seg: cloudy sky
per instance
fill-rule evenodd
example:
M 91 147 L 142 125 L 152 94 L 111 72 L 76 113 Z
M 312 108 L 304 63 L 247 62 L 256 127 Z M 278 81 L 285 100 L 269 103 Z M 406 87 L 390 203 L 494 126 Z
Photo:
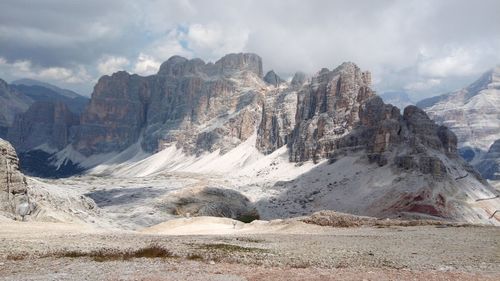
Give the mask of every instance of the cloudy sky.
M 363 69 L 373 71 L 374 86 L 378 91 L 403 90 L 409 92 L 415 100 L 462 87 L 493 66 L 500 63 L 500 0 L 388 0 L 304 1 L 282 0 L 197 1 L 193 0 L 161 1 L 88 0 L 84 1 L 56 0 L 2 0 L 0 4 L 0 78 L 9 81 L 21 78 L 34 78 L 75 90 L 88 96 L 99 76 L 121 70 L 144 75 L 154 74 L 161 63 L 173 55 L 201 58 L 212 62 L 229 52 L 255 52 L 263 58 L 265 70 L 273 69 L 286 78 L 298 70 L 312 74 L 324 67 L 332 68 L 345 61 L 353 61 Z

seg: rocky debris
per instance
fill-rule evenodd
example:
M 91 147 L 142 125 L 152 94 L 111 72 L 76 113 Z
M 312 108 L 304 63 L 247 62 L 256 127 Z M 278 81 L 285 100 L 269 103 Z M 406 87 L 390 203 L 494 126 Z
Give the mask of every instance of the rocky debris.
M 8 138 L 19 153 L 36 148 L 45 144 L 48 149 L 62 150 L 69 143 L 70 127 L 78 124 L 79 120 L 77 115 L 71 112 L 65 104 L 61 102 L 34 102 L 26 112 L 17 116 L 8 132 Z
M 316 212 L 309 216 L 299 219 L 302 221 L 309 224 L 313 224 L 322 226 L 337 227 L 356 227 L 367 226 L 371 227 L 410 226 L 438 225 L 449 226 L 464 226 L 464 224 L 448 222 L 449 221 L 431 220 L 410 220 L 388 219 L 381 219 L 373 217 L 364 216 L 360 216 L 327 210 Z
M 198 189 L 184 190 L 177 194 L 174 194 L 169 201 L 165 203 L 170 212 L 176 215 L 191 216 L 210 216 L 231 218 L 245 222 L 250 222 L 259 218 L 259 214 L 249 199 L 237 191 L 228 189 L 209 187 L 206 188 Z
M 263 79 L 265 82 L 276 87 L 277 87 L 282 83 L 286 82 L 286 81 L 282 79 L 272 70 L 268 72 L 267 72 Z
M 487 153 L 483 156 L 479 162 L 474 165 L 474 166 L 479 172 L 483 178 L 491 180 L 500 180 L 500 139 L 494 142 L 490 147 Z
M 19 215 L 23 217 L 30 214 L 34 210 L 35 206 L 29 199 L 28 194 L 28 188 L 25 176 L 19 171 L 19 162 L 15 150 L 6 140 L 0 139 L 0 212 L 8 214 L 11 216 Z

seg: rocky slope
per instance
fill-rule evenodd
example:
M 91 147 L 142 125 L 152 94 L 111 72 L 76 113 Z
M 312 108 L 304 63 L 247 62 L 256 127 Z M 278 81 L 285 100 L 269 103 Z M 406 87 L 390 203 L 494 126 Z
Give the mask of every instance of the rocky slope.
M 500 138 L 500 66 L 497 67 L 485 73 L 476 81 L 464 89 L 454 92 L 420 101 L 417 106 L 424 109 L 433 120 L 450 128 L 458 136 L 458 145 L 465 159 L 474 162 L 482 157 L 482 154 L 487 151 L 494 141 Z

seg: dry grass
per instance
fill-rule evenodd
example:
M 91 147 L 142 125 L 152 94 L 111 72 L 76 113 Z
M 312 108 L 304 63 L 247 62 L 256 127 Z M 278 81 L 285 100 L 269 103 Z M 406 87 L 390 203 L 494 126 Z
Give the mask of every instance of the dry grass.
M 127 260 L 135 258 L 172 258 L 176 257 L 172 252 L 158 245 L 150 245 L 145 247 L 133 250 L 129 249 L 114 249 L 106 248 L 88 252 L 76 251 L 67 251 L 59 252 L 53 255 L 57 257 L 74 258 L 82 258 L 87 257 L 99 262 L 113 261 L 122 260 Z
M 402 227 L 419 226 L 453 227 L 463 227 L 470 226 L 469 224 L 448 222 L 445 221 L 417 219 L 413 220 L 385 219 L 380 219 L 372 217 L 359 216 L 348 214 L 332 211 L 321 211 L 302 219 L 303 222 L 322 226 L 339 227 L 356 227 L 367 226 L 381 228 L 396 226 Z
M 267 250 L 259 248 L 251 247 L 244 247 L 236 245 L 220 243 L 215 243 L 211 244 L 203 244 L 198 247 L 199 249 L 216 251 L 229 253 L 236 252 L 255 252 L 259 253 L 267 252 Z

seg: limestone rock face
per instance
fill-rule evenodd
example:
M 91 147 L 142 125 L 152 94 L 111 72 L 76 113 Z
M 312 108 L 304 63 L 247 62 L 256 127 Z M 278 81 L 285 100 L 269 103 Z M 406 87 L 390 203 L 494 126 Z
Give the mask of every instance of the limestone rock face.
M 292 89 L 278 90 L 280 89 L 269 92 L 266 96 L 266 99 L 262 107 L 262 112 L 261 121 L 258 129 L 256 146 L 262 153 L 267 154 L 271 153 L 289 142 L 293 130 L 295 126 L 295 116 L 297 104 L 297 91 Z
M 65 104 L 61 102 L 34 102 L 25 113 L 17 115 L 14 121 L 13 126 L 9 129 L 8 138 L 17 149 L 17 151 L 21 152 L 32 149 L 45 144 L 52 149 L 59 150 L 63 149 L 69 142 L 69 135 L 70 127 L 78 124 L 79 121 L 77 115 L 71 112 Z
M 90 103 L 80 118 L 80 126 L 76 127 L 75 132 L 75 139 L 73 143 L 74 147 L 85 155 L 89 155 L 98 152 L 109 152 L 115 150 L 122 150 L 137 141 L 140 132 L 146 120 L 147 101 L 149 97 L 149 89 L 145 79 L 136 75 L 130 75 L 123 71 L 115 73 L 111 76 L 104 76 L 100 78 L 94 89 Z
M 298 99 L 295 126 L 289 145 L 290 149 L 290 159 L 297 162 L 328 157 L 328 153 L 333 150 L 336 141 L 349 133 L 359 121 L 359 109 L 361 104 L 375 94 L 370 88 L 370 73 L 361 71 L 354 63 L 345 63 L 333 70 L 323 69 L 313 77 L 310 83 L 302 87 L 298 94 Z
M 91 102 L 82 116 L 80 126 L 76 127 L 73 145 L 77 150 L 86 155 L 120 151 L 141 139 L 141 145 L 146 151 L 154 152 L 174 144 L 188 154 L 198 154 L 204 151 L 214 151 L 219 149 L 223 152 L 239 144 L 254 133 L 260 117 L 260 106 L 265 87 L 262 77 L 262 63 L 259 56 L 252 54 L 229 54 L 214 63 L 206 63 L 199 59 L 189 60 L 176 55 L 162 64 L 157 75 L 142 77 L 122 72 L 102 77 L 95 87 Z
M 25 205 L 29 206 L 29 202 L 27 192 L 27 185 L 26 180 L 22 173 L 19 170 L 19 163 L 18 158 L 14 149 L 10 143 L 0 138 L 0 212 L 3 212 L 12 214 L 16 214 L 19 208 Z

